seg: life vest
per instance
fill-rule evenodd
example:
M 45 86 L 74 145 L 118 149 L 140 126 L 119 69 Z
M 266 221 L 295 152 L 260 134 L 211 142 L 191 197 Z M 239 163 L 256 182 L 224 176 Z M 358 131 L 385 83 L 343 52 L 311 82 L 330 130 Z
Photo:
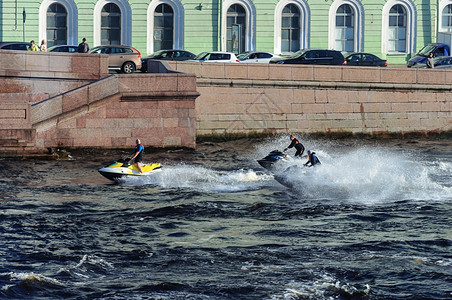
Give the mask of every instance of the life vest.
M 139 153 L 136 158 L 137 161 L 141 161 L 142 159 L 144 148 L 145 147 L 141 144 L 140 144 L 136 146 L 136 151 L 139 151 Z
M 315 152 L 312 152 L 311 154 L 312 156 L 311 155 L 312 159 L 312 162 L 311 160 L 312 165 L 314 165 L 321 162 L 319 160 L 317 157 L 316 155 L 315 157 Z

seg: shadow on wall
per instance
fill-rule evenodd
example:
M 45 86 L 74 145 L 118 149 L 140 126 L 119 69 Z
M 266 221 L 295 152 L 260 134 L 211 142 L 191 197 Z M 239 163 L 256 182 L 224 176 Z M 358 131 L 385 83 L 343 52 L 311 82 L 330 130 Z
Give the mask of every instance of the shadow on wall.
M 170 65 L 165 61 L 155 60 L 147 60 L 147 68 L 148 72 L 146 73 L 179 73 L 181 72 L 174 71 Z

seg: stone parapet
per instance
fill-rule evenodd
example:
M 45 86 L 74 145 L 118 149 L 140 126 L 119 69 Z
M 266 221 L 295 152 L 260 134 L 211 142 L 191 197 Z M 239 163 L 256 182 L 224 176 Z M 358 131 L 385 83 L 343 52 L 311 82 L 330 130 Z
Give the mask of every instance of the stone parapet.
M 22 155 L 39 152 L 47 152 L 47 147 L 90 148 L 130 148 L 138 137 L 149 147 L 181 147 L 194 148 L 196 144 L 195 115 L 195 100 L 199 95 L 196 89 L 196 77 L 192 74 L 182 74 L 170 70 L 164 74 L 140 74 L 108 75 L 108 56 L 102 55 L 55 53 L 37 53 L 13 51 L 0 51 L 0 77 L 2 81 L 0 88 L 0 155 Z M 159 69 L 164 69 L 166 65 L 159 65 Z
M 309 81 L 324 82 L 343 82 L 358 83 L 381 84 L 398 84 L 415 85 L 419 84 L 434 85 L 450 85 L 452 82 L 451 70 L 445 69 L 397 68 L 360 67 L 346 66 L 297 65 L 260 64 L 242 63 L 237 64 L 215 63 L 205 63 L 179 61 L 168 63 L 175 70 L 182 72 L 193 73 L 199 78 L 226 79 L 255 80 Z
M 196 79 L 193 75 L 173 73 L 169 74 L 141 74 L 113 75 L 109 77 L 37 104 L 32 107 L 33 124 L 37 130 L 37 143 L 40 147 L 97 148 L 129 148 L 134 145 L 136 138 L 140 138 L 144 144 L 150 147 L 181 147 L 194 148 L 196 144 L 195 117 L 195 99 L 200 95 L 196 90 Z
M 301 132 L 343 132 L 376 134 L 392 132 L 400 133 L 409 132 L 435 132 L 452 131 L 451 80 L 451 70 L 434 70 L 399 68 L 375 68 L 340 66 L 233 64 L 182 62 L 169 62 L 178 71 L 195 73 L 197 77 L 198 89 L 201 95 L 196 101 L 196 120 L 198 136 L 242 134 Z
M 15 77 L 57 79 L 64 79 L 95 80 L 108 75 L 108 56 L 104 55 L 69 53 L 47 52 L 16 51 L 0 50 L 0 77 Z

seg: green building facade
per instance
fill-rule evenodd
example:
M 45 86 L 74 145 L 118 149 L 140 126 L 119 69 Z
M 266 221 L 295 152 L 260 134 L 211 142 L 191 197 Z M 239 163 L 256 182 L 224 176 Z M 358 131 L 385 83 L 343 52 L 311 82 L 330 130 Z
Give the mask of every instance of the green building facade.
M 47 41 L 49 46 L 56 44 L 78 44 L 82 38 L 86 37 L 91 47 L 102 44 L 122 44 L 135 46 L 143 55 L 162 49 L 185 49 L 194 53 L 214 50 L 240 52 L 252 50 L 268 51 L 278 54 L 289 54 L 303 48 L 326 48 L 349 52 L 366 51 L 387 59 L 390 64 L 405 64 L 410 57 L 426 44 L 436 40 L 437 32 L 452 32 L 452 0 L 278 0 L 72 0 L 0 0 L 0 41 Z

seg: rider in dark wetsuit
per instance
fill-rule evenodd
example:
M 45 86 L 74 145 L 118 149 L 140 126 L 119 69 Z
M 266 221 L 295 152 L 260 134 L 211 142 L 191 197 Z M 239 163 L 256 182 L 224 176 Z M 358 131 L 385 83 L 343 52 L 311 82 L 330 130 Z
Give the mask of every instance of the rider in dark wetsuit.
M 315 154 L 315 152 L 311 152 L 310 150 L 307 151 L 308 157 L 308 161 L 303 165 L 310 167 L 311 167 L 317 164 L 321 164 L 319 159 L 318 158 Z
M 292 141 L 290 145 L 284 150 L 284 152 L 288 150 L 290 148 L 295 147 L 296 150 L 295 157 L 299 156 L 300 157 L 303 155 L 305 148 L 298 139 L 297 139 L 292 135 L 290 135 L 290 140 Z
M 143 173 L 140 163 L 141 163 L 143 156 L 144 148 L 139 139 L 136 139 L 136 143 L 135 152 L 131 159 L 132 160 L 134 160 L 135 164 L 140 172 L 141 173 Z

